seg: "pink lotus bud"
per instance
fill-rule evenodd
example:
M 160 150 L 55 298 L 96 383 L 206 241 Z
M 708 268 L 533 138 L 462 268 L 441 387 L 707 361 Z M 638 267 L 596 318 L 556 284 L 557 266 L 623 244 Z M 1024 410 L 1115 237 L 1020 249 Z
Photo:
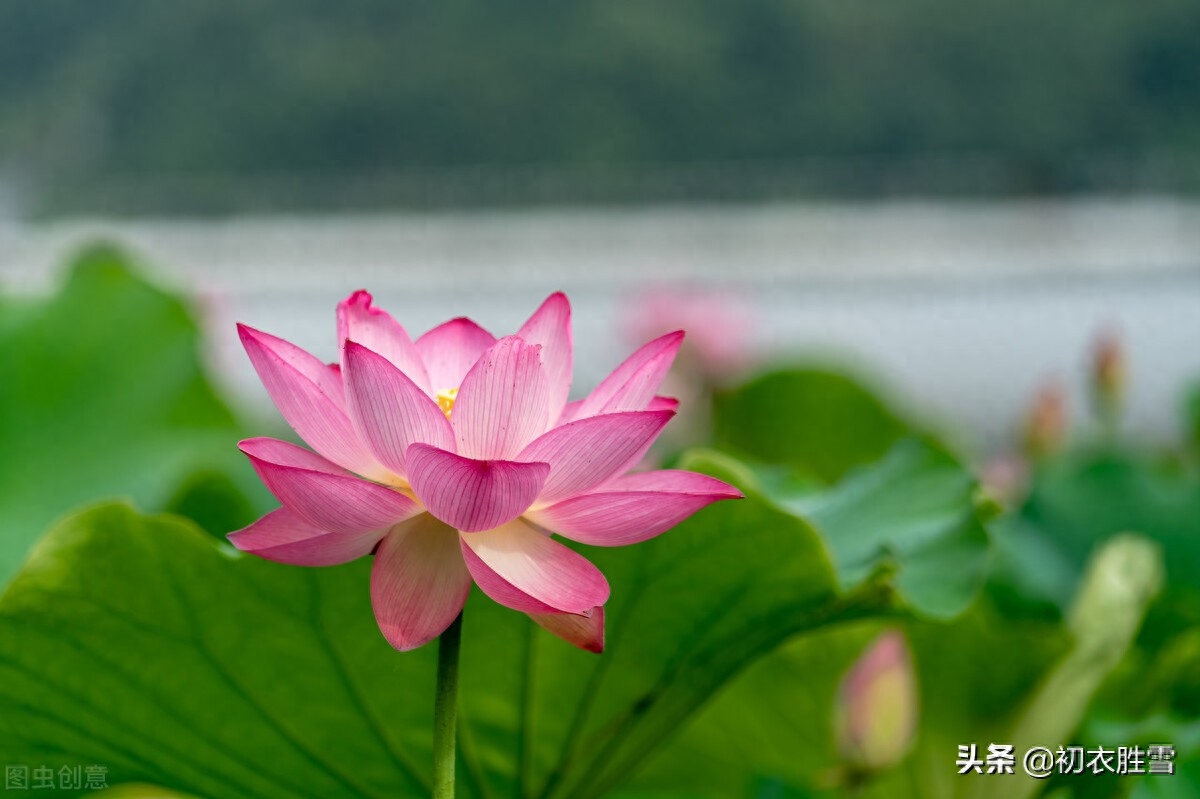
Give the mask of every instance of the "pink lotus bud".
M 835 712 L 836 735 L 841 756 L 852 768 L 874 771 L 889 767 L 899 762 L 909 750 L 915 735 L 918 712 L 917 688 L 911 656 L 903 635 L 897 630 L 890 630 L 881 634 L 864 653 L 845 676 L 840 685 Z
M 1121 336 L 1114 329 L 1102 332 L 1095 340 L 1092 353 L 1091 384 L 1091 399 L 1096 413 L 1107 422 L 1115 421 L 1124 403 L 1127 381 L 1127 360 Z
M 742 301 L 728 293 L 714 290 L 676 287 L 651 289 L 635 297 L 625 322 L 629 339 L 639 341 L 681 329 L 688 333 L 679 357 L 678 369 L 690 378 L 699 378 L 710 385 L 722 383 L 746 369 L 751 360 L 750 334 L 753 326 L 751 313 Z
M 1066 440 L 1069 422 L 1066 394 L 1061 385 L 1055 381 L 1046 383 L 1040 388 L 1035 396 L 1024 425 L 1023 440 L 1025 451 L 1030 457 L 1039 458 L 1049 456 L 1061 450 Z

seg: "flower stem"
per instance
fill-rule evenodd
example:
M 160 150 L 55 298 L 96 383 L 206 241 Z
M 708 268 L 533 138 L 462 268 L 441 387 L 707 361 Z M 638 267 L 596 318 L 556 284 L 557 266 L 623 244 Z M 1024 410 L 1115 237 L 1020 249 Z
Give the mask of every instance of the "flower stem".
M 461 612 L 439 638 L 433 741 L 434 761 L 433 799 L 453 799 L 455 792 L 455 761 L 458 673 L 462 618 Z

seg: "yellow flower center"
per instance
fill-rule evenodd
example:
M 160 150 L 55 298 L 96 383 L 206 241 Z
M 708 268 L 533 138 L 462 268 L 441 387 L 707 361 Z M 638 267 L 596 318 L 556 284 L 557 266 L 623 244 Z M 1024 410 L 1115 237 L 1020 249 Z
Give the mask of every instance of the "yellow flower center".
M 455 402 L 459 389 L 457 388 L 451 388 L 449 389 L 443 389 L 436 392 L 435 399 L 438 405 L 443 411 L 447 418 L 449 418 Z

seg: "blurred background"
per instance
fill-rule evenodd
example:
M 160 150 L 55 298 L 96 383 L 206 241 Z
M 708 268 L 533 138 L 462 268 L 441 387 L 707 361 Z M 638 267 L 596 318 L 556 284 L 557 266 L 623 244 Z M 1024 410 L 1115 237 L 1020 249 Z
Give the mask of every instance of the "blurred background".
M 1014 430 L 1027 397 L 1049 379 L 1074 380 L 1097 330 L 1117 330 L 1133 353 L 1128 423 L 1145 436 L 1172 433 L 1179 387 L 1200 365 L 1200 12 L 1190 0 L 1114 3 L 923 0 L 898 6 L 812 0 L 480 4 L 215 2 L 7 3 L 0 6 L 0 279 L 7 291 L 40 292 L 52 285 L 65 255 L 87 239 L 114 237 L 155 266 L 160 277 L 206 298 L 222 378 L 247 399 L 263 402 L 232 332 L 241 319 L 331 355 L 329 299 L 366 286 L 416 333 L 456 310 L 500 331 L 513 328 L 549 290 L 566 289 L 576 302 L 583 386 L 611 368 L 629 342 L 608 336 L 633 298 L 658 284 L 733 295 L 751 319 L 744 334 L 762 351 L 803 350 L 859 365 L 915 408 L 941 415 L 966 442 L 986 448 Z
M 116 496 L 189 517 L 219 538 L 275 505 L 232 442 L 283 427 L 236 339 L 240 320 L 335 360 L 335 302 L 364 287 L 415 336 L 453 315 L 469 315 L 497 334 L 511 333 L 551 291 L 566 290 L 574 306 L 575 396 L 583 395 L 640 342 L 682 326 L 690 338 L 665 391 L 686 400 L 656 457 L 711 443 L 763 494 L 688 528 L 731 550 L 696 558 L 694 587 L 726 579 L 731 598 L 771 588 L 750 570 L 789 560 L 739 539 L 777 524 L 831 559 L 841 593 L 886 583 L 912 617 L 887 609 L 858 627 L 794 636 L 713 698 L 630 790 L 695 784 L 701 796 L 808 799 L 831 785 L 857 797 L 1033 797 L 1110 799 L 1200 796 L 1200 333 L 1200 6 L 1194 0 L 746 1 L 428 3 L 192 0 L 0 3 L 0 589 L 55 520 L 83 504 Z M 1009 788 L 954 779 L 954 744 L 991 741 L 1177 744 L 1180 781 L 1064 779 Z M 24 738 L 62 691 L 27 700 L 22 682 L 0 683 L 0 749 Z M 858 732 L 894 744 L 866 753 L 862 740 L 835 743 L 828 720 L 856 707 L 896 725 Z M 71 580 L 114 579 L 138 610 L 158 610 L 114 555 L 112 568 L 79 568 Z M 63 686 L 99 667 L 74 653 L 34 663 L 37 676 L 61 665 Z M 52 644 L 91 627 L 68 615 L 61 629 L 34 618 Z M 223 720 L 214 740 L 275 740 Z M 7 662 L 39 649 L 0 638 L 0 677 Z M 157 653 L 134 635 L 96 652 Z M 237 664 L 277 682 L 271 658 L 241 658 Z M 672 609 L 678 640 L 690 646 L 692 619 Z M 127 770 L 126 777 L 173 781 L 174 769 Z M 219 597 L 211 618 L 241 618 L 240 606 Z M 124 678 L 139 731 L 141 687 Z M 705 664 L 685 647 L 671 663 Z M 422 752 L 425 725 L 407 743 Z

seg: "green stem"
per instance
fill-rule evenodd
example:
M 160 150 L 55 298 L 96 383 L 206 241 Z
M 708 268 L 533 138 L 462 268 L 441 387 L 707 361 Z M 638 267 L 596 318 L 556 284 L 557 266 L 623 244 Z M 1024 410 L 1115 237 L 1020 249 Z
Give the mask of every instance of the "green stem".
M 453 799 L 455 794 L 455 758 L 458 672 L 462 619 L 461 612 L 439 638 L 433 743 L 434 764 L 433 799 Z

